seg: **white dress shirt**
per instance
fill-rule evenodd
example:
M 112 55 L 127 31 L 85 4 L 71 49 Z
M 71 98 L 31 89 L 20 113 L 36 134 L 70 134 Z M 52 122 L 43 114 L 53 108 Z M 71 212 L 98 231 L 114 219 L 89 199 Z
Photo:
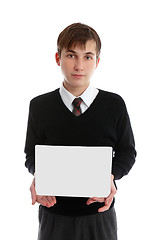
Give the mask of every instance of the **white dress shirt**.
M 98 89 L 90 85 L 88 87 L 81 95 L 77 97 L 72 94 L 68 91 L 66 90 L 62 82 L 62 84 L 59 91 L 61 96 L 62 100 L 68 109 L 72 112 L 74 107 L 73 107 L 72 103 L 75 98 L 81 97 L 81 98 L 83 101 L 80 106 L 82 114 L 83 113 L 84 113 L 92 103 L 96 97 L 99 91 Z

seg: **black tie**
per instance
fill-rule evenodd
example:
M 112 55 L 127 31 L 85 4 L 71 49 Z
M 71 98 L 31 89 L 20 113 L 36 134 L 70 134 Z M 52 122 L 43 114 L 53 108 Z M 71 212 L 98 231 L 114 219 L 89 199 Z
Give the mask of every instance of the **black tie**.
M 79 97 L 80 98 L 75 98 L 72 103 L 74 107 L 73 111 L 72 112 L 77 116 L 78 116 L 82 113 L 80 107 L 80 105 L 83 100 Z

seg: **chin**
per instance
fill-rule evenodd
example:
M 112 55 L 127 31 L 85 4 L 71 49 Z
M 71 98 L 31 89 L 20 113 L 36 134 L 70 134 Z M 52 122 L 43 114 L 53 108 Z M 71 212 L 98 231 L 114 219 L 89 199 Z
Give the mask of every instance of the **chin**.
M 88 82 L 83 82 L 82 80 L 78 80 L 78 81 L 71 82 L 70 85 L 72 85 L 74 87 L 82 87 L 89 84 L 89 80 Z
M 65 79 L 66 85 L 70 85 L 72 87 L 78 88 L 79 87 L 83 87 L 87 85 L 89 85 L 90 81 L 88 80 L 89 81 L 85 81 L 81 79 L 78 80 L 78 79 L 74 80 L 68 80 L 70 81 L 66 80 Z

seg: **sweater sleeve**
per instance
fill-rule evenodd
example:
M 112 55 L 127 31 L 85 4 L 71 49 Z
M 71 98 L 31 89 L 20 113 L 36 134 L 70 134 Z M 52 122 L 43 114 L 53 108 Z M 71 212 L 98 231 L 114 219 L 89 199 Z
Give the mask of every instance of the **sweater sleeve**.
M 28 169 L 29 172 L 34 175 L 35 169 L 35 145 L 40 144 L 41 142 L 41 138 L 39 134 L 38 128 L 38 124 L 34 115 L 35 112 L 33 106 L 32 100 L 31 100 L 29 108 L 28 124 L 27 127 L 26 139 L 24 151 L 26 155 L 26 158 L 25 165 Z
M 135 162 L 136 152 L 135 147 L 135 143 L 133 134 L 129 117 L 124 100 L 123 102 L 122 113 L 117 125 L 117 138 L 118 140 L 114 150 L 115 154 L 113 158 L 112 171 L 113 176 L 114 174 L 114 179 L 117 180 L 128 174 L 130 170 Z

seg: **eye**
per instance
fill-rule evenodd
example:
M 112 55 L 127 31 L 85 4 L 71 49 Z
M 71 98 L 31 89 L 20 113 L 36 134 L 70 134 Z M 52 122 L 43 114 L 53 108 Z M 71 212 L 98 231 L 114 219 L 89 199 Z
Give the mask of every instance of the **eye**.
M 71 54 L 66 55 L 70 58 L 74 58 L 74 56 L 75 55 Z
M 84 57 L 88 60 L 93 59 L 89 56 Z

